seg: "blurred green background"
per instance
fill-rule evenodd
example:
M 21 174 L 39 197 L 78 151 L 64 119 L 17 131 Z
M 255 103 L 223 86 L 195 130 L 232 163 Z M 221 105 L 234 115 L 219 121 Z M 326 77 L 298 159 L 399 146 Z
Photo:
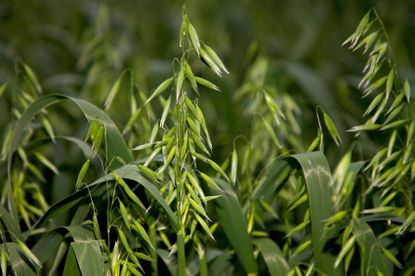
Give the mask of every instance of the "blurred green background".
M 220 79 L 212 74 L 206 76 L 221 87 L 222 94 L 202 93 L 201 102 L 212 130 L 216 154 L 228 153 L 236 136 L 249 134 L 250 125 L 243 116 L 245 105 L 235 98 L 235 92 L 248 80 L 250 68 L 256 66 L 256 72 L 262 67 L 262 74 L 251 76 L 290 95 L 301 110 L 300 118 L 303 144 L 309 144 L 316 135 L 315 131 L 307 131 L 316 128 L 315 106 L 320 104 L 334 120 L 340 131 L 346 144 L 353 142 L 353 137 L 344 131 L 362 122 L 364 107 L 371 99 L 362 99 L 356 88 L 364 61 L 363 57 L 352 53 L 340 45 L 354 29 L 362 16 L 373 6 L 377 9 L 390 35 L 393 52 L 401 75 L 413 81 L 415 17 L 415 1 L 337 1 L 327 0 L 265 1 L 101 1 L 79 0 L 68 1 L 38 0 L 2 0 L 0 4 L 0 83 L 7 81 L 12 84 L 15 77 L 15 64 L 18 59 L 25 61 L 37 74 L 45 93 L 59 92 L 83 97 L 99 105 L 103 103 L 110 88 L 125 68 L 132 70 L 137 87 L 147 94 L 172 72 L 172 59 L 180 55 L 178 39 L 183 4 L 187 6 L 187 11 L 201 38 L 214 48 L 223 59 L 231 74 Z M 122 127 L 130 116 L 121 102 L 118 107 L 111 111 L 111 115 Z M 7 103 L 1 102 L 0 129 L 9 122 L 11 116 Z M 369 145 L 366 150 L 375 150 L 375 145 Z M 221 159 L 227 156 L 217 156 Z
M 84 99 L 102 108 L 114 84 L 127 69 L 131 73 L 134 85 L 130 87 L 123 78 L 120 90 L 110 108 L 106 111 L 122 131 L 137 109 L 141 112 L 130 129 L 123 133 L 129 148 L 148 143 L 161 115 L 168 91 L 147 105 L 146 100 L 161 82 L 174 75 L 183 49 L 179 47 L 179 31 L 184 7 L 201 40 L 215 50 L 231 73 L 218 78 L 194 55 L 186 59 L 194 74 L 220 86 L 221 93 L 214 92 L 200 86 L 200 97 L 194 93 L 188 93 L 193 100 L 198 101 L 205 115 L 213 146 L 211 159 L 228 171 L 232 153 L 239 159 L 235 172 L 238 177 L 237 194 L 246 214 L 254 220 L 256 212 L 262 216 L 262 209 L 256 209 L 252 189 L 275 171 L 272 162 L 284 155 L 322 149 L 333 171 L 341 156 L 350 151 L 350 159 L 361 161 L 371 159 L 381 148 L 389 156 L 394 148 L 395 138 L 401 141 L 406 133 L 398 128 L 362 133 L 357 137 L 348 130 L 367 121 L 364 113 L 376 93 L 364 98 L 358 86 L 367 57 L 341 46 L 343 41 L 353 33 L 362 17 L 372 8 L 376 9 L 388 34 L 393 55 L 391 63 L 399 73 L 394 88 L 401 89 L 398 81 L 408 79 L 413 91 L 415 54 L 415 0 L 389 0 L 370 1 L 354 0 L 302 0 L 284 1 L 278 0 L 166 1 L 119 0 L 105 1 L 79 0 L 64 1 L 50 0 L 0 0 L 0 140 L 4 146 L 0 153 L 0 187 L 3 191 L 2 204 L 6 203 L 6 164 L 8 149 L 7 136 L 16 121 L 38 95 L 37 85 L 27 81 L 28 69 L 22 74 L 25 63 L 32 68 L 40 82 L 41 94 L 59 93 Z M 49 119 L 56 135 L 74 136 L 83 140 L 89 128 L 80 111 L 70 104 L 58 104 L 41 111 L 36 119 L 30 121 L 20 158 L 27 152 L 28 158 L 42 169 L 18 162 L 13 163 L 18 194 L 14 195 L 22 205 L 32 201 L 43 208 L 30 218 L 35 221 L 49 206 L 75 191 L 78 173 L 86 158 L 77 147 L 64 141 L 50 143 L 43 119 Z M 276 203 L 275 211 L 286 221 L 272 219 L 269 224 L 256 228 L 265 230 L 282 245 L 285 228 L 305 221 L 307 212 L 302 208 L 292 212 L 293 205 L 306 199 L 304 182 L 290 179 L 282 193 L 269 194 Z M 411 183 L 414 176 L 394 192 L 385 206 L 379 201 L 386 193 L 376 190 L 372 200 L 371 189 L 377 185 L 376 180 L 361 181 L 344 197 L 347 204 L 344 211 L 359 210 L 361 200 L 363 208 L 400 206 L 394 212 L 400 216 L 406 211 L 413 211 Z M 333 119 L 344 143 L 338 147 L 329 135 L 327 125 L 320 128 L 324 138 L 324 146 L 317 148 L 318 123 L 325 113 Z M 394 170 L 383 163 L 386 172 L 373 170 L 375 176 L 390 177 L 409 170 L 409 165 L 397 162 Z M 95 157 L 85 179 L 95 179 L 107 170 Z M 34 158 L 38 152 L 48 158 L 59 171 L 59 177 Z M 144 160 L 153 150 L 134 150 L 134 160 Z M 302 244 L 302 237 L 291 243 L 291 237 L 282 249 L 286 252 Z M 70 212 L 57 218 L 51 225 L 66 225 Z M 401 245 L 411 238 L 396 239 L 396 251 L 403 252 Z M 383 218 L 375 229 L 376 235 L 386 226 Z M 196 164 L 201 172 L 213 171 L 205 164 Z M 414 118 L 415 111 L 408 106 L 408 119 Z M 45 206 L 38 204 L 34 195 L 41 195 Z M 225 240 L 219 240 L 219 248 L 228 246 Z M 398 193 L 396 203 L 388 203 Z M 398 200 L 405 200 L 410 198 L 404 206 Z M 317 116 L 316 112 L 318 105 L 322 108 Z M 102 222 L 106 213 L 100 211 Z M 24 93 L 32 88 L 36 93 Z M 368 177 L 369 172 L 358 177 Z

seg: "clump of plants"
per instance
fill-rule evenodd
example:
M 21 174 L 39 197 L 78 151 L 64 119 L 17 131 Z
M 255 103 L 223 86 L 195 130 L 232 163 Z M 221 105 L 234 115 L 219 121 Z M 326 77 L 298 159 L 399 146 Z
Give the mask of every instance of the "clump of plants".
M 211 80 L 213 75 L 226 78 L 229 72 L 220 57 L 202 38 L 183 9 L 177 49 L 182 53 L 171 62 L 171 75 L 148 93 L 136 85 L 134 67 L 124 71 L 111 86 L 97 82 L 96 71 L 103 75 L 110 66 L 100 59 L 101 45 L 107 45 L 98 21 L 96 30 L 88 30 L 86 37 L 93 37 L 96 44 L 86 41 L 77 66 L 88 68 L 84 94 L 90 101 L 77 97 L 70 93 L 56 94 L 45 91 L 32 69 L 22 61 L 17 62 L 15 81 L 0 86 L 0 94 L 12 117 L 11 123 L 3 131 L 3 143 L 1 152 L 2 194 L 0 211 L 1 267 L 2 275 L 143 275 L 216 275 L 270 274 L 275 275 L 341 275 L 350 274 L 373 275 L 411 274 L 415 270 L 414 208 L 413 204 L 415 167 L 413 156 L 414 122 L 410 83 L 400 77 L 386 29 L 373 8 L 363 18 L 352 35 L 344 43 L 353 51 L 362 51 L 367 60 L 359 87 L 370 102 L 363 115 L 364 123 L 349 130 L 349 135 L 356 134 L 352 146 L 342 144 L 342 138 L 331 116 L 320 106 L 316 107 L 316 137 L 311 141 L 303 140 L 302 115 L 300 104 L 279 85 L 268 80 L 268 57 L 256 56 L 239 88 L 232 96 L 249 128 L 248 135 L 236 137 L 226 159 L 218 160 L 205 113 L 200 102 L 204 93 L 220 93 L 221 88 Z M 359 156 L 360 133 L 372 135 L 377 152 L 366 160 Z M 325 154 L 327 145 L 337 147 L 343 154 L 337 163 L 329 163 Z M 105 99 L 93 92 L 107 90 Z

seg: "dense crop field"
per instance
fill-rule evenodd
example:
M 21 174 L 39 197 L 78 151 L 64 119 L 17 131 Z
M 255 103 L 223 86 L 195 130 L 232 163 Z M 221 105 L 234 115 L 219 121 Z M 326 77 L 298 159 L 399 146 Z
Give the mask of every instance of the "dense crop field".
M 358 4 L 351 1 L 228 1 L 183 4 L 164 1 L 36 1 L 0 1 L 0 188 L 0 258 L 2 275 L 341 275 L 412 275 L 415 271 L 415 179 L 414 44 L 415 21 L 411 12 L 415 7 L 411 2 L 378 1 Z

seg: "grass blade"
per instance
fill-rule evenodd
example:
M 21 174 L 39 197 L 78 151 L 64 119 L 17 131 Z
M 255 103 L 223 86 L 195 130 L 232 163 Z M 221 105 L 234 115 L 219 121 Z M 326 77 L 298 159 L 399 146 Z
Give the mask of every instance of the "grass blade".
M 131 162 L 133 158 L 131 153 L 115 124 L 106 113 L 94 105 L 83 100 L 62 95 L 56 94 L 52 94 L 40 98 L 29 106 L 16 123 L 12 136 L 12 141 L 8 153 L 8 164 L 7 168 L 8 176 L 7 190 L 8 194 L 8 206 L 11 211 L 11 217 L 16 218 L 15 210 L 12 195 L 11 171 L 12 159 L 13 154 L 16 152 L 22 139 L 25 128 L 30 122 L 35 115 L 43 109 L 49 106 L 60 102 L 64 100 L 69 100 L 79 107 L 89 122 L 96 120 L 106 127 L 105 136 L 105 140 L 107 144 L 107 157 L 109 161 L 116 157 L 120 157 L 126 162 Z M 120 162 L 116 161 L 111 163 L 113 168 L 120 166 Z
M 42 238 L 38 241 L 37 242 L 32 249 L 33 255 L 34 253 L 42 264 L 46 262 L 51 256 L 55 257 L 60 245 L 64 240 L 64 235 L 60 233 L 57 231 L 52 231 L 42 236 Z
M 260 238 L 262 239 L 257 239 L 252 242 L 257 246 L 263 257 L 268 268 L 268 270 L 271 276 L 287 275 L 290 269 L 290 268 L 285 258 L 277 244 L 269 238 Z
M 10 150 L 9 151 L 9 164 L 11 161 L 11 156 L 17 149 L 21 141 L 24 129 L 29 123 L 35 114 L 36 114 L 43 109 L 49 106 L 60 102 L 64 100 L 69 100 L 79 108 L 80 108 L 87 120 L 91 122 L 97 120 L 102 125 L 106 127 L 106 135 L 105 139 L 108 144 L 108 159 L 110 160 L 114 157 L 120 157 L 127 163 L 132 161 L 132 154 L 116 126 L 109 116 L 103 111 L 94 105 L 84 100 L 57 94 L 52 94 L 40 98 L 31 105 L 30 105 L 17 122 L 13 132 L 13 138 Z
M 115 170 L 113 171 L 122 178 L 132 180 L 138 183 L 144 187 L 153 197 L 161 206 L 165 211 L 173 227 L 177 230 L 178 226 L 177 218 L 171 209 L 166 203 L 157 188 L 143 176 L 140 174 L 139 170 L 136 165 L 129 164 Z M 110 173 L 100 178 L 88 186 L 90 187 L 114 179 L 113 175 Z
M 82 275 L 76 259 L 76 257 L 73 249 L 72 246 L 69 249 L 65 263 L 64 271 L 63 272 L 63 276 L 80 276 Z
M 257 264 L 253 252 L 252 243 L 247 231 L 247 223 L 244 215 L 242 212 L 242 207 L 239 202 L 237 196 L 229 183 L 219 179 L 215 179 L 215 181 L 220 187 L 222 191 L 215 189 L 211 189 L 212 195 L 223 195 L 215 200 L 216 206 L 216 211 L 219 217 L 220 222 L 227 237 L 235 251 L 244 268 L 247 273 L 257 273 Z
M 10 214 L 4 207 L 0 205 L 0 216 L 1 220 L 7 229 L 7 231 L 12 235 L 10 235 L 13 241 L 22 240 L 23 240 L 22 234 L 20 231 L 20 227 L 18 223 L 17 224 L 15 220 L 13 220 Z
M 103 271 L 104 261 L 101 251 L 100 246 L 100 242 L 96 240 L 88 240 L 90 241 L 76 242 L 71 243 L 71 247 L 73 250 L 80 270 L 83 276 L 84 275 L 99 276 L 103 275 Z
M 306 183 L 311 216 L 311 227 L 313 254 L 315 264 L 315 268 L 319 271 L 328 275 L 340 275 L 340 270 L 334 268 L 334 256 L 323 252 L 325 243 L 328 239 L 323 235 L 324 229 L 325 221 L 335 213 L 334 204 L 332 200 L 333 193 L 330 185 L 331 181 L 331 173 L 325 156 L 320 152 L 312 152 L 308 153 L 298 154 L 290 156 L 293 158 L 299 163 L 303 172 Z
M 353 225 L 352 230 L 355 237 L 360 250 L 361 262 L 361 275 L 378 275 L 378 273 L 385 275 L 392 275 L 391 267 L 381 251 L 381 247 L 378 242 L 375 235 L 372 230 L 367 223 L 362 220 L 358 219 L 353 219 Z
M 13 270 L 16 276 L 17 275 L 32 276 L 37 275 L 33 269 L 31 265 L 29 260 L 25 258 L 25 256 L 19 249 L 18 245 L 14 243 L 7 243 L 2 245 L 7 247 L 6 248 L 6 252 L 8 252 L 9 261 Z

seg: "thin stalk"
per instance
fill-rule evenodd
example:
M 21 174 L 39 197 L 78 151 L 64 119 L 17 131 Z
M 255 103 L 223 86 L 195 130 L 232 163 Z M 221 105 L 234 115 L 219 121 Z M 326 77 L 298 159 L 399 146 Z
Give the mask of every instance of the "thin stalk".
M 384 36 L 388 45 L 388 50 L 389 58 L 388 62 L 391 68 L 395 67 L 396 63 L 396 59 L 392 50 L 392 47 L 390 38 L 385 26 L 378 13 L 376 9 L 374 8 L 372 8 L 372 10 L 375 15 L 376 19 L 378 22 L 382 30 Z
M 178 263 L 178 276 L 184 276 L 186 273 L 186 269 L 185 246 L 184 242 L 185 232 L 185 226 L 183 220 L 184 190 L 184 186 L 182 182 L 182 168 L 185 162 L 185 158 L 182 159 L 179 148 L 180 150 L 183 146 L 184 136 L 186 126 L 184 106 L 185 106 L 184 100 L 185 96 L 185 92 L 183 90 L 179 92 L 180 96 L 176 104 L 175 111 L 175 121 L 176 133 L 175 137 L 176 151 L 176 155 L 174 167 L 175 181 L 177 192 L 177 205 L 178 217 L 179 229 L 177 233 L 177 241 Z

